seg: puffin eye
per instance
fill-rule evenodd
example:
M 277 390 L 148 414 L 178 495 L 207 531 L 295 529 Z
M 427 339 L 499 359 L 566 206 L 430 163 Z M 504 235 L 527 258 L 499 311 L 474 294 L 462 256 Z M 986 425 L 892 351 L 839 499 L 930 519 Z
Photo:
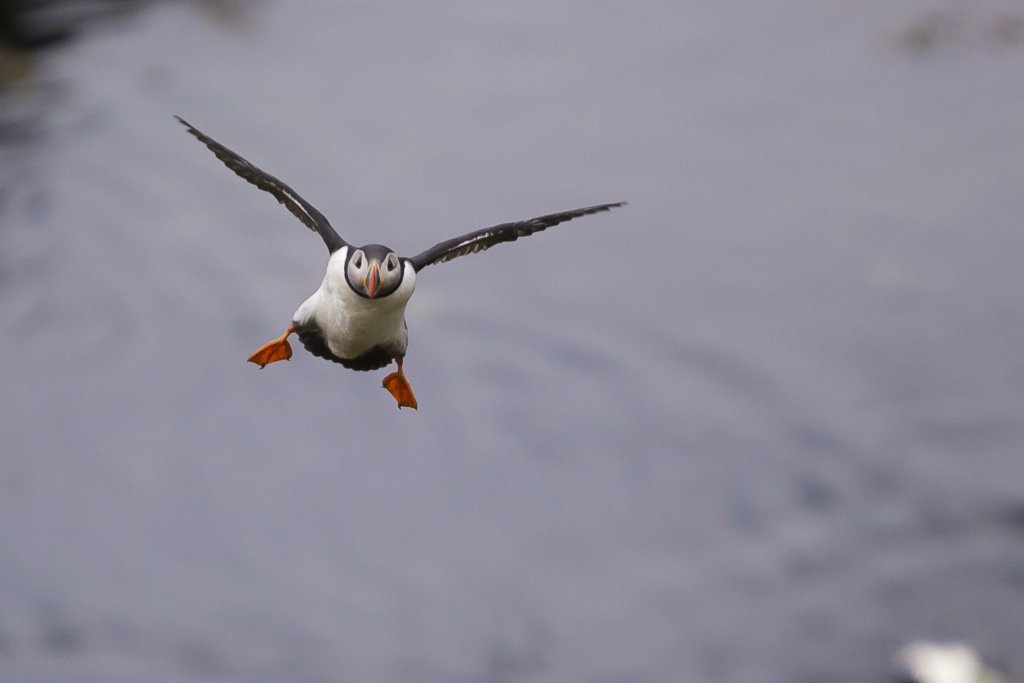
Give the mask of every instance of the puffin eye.
M 358 269 L 362 267 L 362 253 L 357 253 L 353 259 L 353 263 L 354 267 Z
M 392 255 L 388 257 L 387 264 L 387 268 L 388 272 L 394 271 L 397 266 L 396 258 Z

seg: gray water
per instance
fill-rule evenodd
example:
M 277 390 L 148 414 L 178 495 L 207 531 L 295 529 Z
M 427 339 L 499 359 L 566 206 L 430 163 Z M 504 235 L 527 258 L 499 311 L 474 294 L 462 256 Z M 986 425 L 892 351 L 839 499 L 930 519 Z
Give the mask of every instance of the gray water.
M 197 4 L 155 4 L 127 17 L 94 23 L 76 40 L 42 53 L 2 106 L 20 135 L 3 143 L 0 190 L 0 681 L 698 681 L 775 683 L 882 680 L 897 649 L 912 638 L 962 639 L 1024 671 L 1024 86 L 1024 46 L 1013 32 L 1013 2 L 520 2 L 514 3 L 267 2 L 212 13 Z M 408 312 L 411 343 L 406 365 L 421 410 L 397 411 L 376 373 L 352 373 L 301 352 L 260 372 L 244 358 L 283 329 L 296 306 L 318 286 L 327 254 L 320 241 L 267 196 L 234 177 L 171 118 L 177 113 L 295 187 L 353 243 L 384 242 L 405 255 L 480 226 L 595 203 L 628 199 L 629 206 L 424 271 Z

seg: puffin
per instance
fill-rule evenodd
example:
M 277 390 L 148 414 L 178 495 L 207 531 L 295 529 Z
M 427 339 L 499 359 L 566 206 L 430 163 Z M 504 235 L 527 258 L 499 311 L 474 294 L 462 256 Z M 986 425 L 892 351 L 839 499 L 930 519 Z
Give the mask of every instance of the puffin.
M 385 376 L 381 384 L 397 402 L 399 408 L 418 409 L 418 403 L 402 367 L 409 342 L 404 311 L 415 289 L 418 274 L 426 267 L 485 250 L 495 245 L 516 240 L 570 220 L 624 206 L 625 202 L 605 203 L 487 227 L 439 243 L 413 256 L 404 257 L 382 244 L 353 245 L 344 240 L 321 213 L 285 183 L 267 173 L 177 116 L 189 133 L 205 145 L 225 166 L 243 179 L 271 195 L 309 229 L 319 234 L 329 251 L 326 273 L 319 288 L 298 307 L 283 333 L 251 354 L 247 360 L 264 369 L 268 364 L 292 358 L 292 349 L 287 337 L 295 334 L 309 353 L 356 371 L 374 371 L 396 363 L 396 371 Z

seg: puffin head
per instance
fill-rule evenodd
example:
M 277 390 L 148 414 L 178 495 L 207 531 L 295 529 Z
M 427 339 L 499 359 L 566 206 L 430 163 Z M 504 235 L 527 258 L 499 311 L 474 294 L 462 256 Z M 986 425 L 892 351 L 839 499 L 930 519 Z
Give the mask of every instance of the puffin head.
M 378 243 L 350 249 L 346 257 L 345 274 L 349 287 L 359 295 L 369 299 L 386 297 L 398 288 L 403 278 L 403 270 L 400 258 L 390 249 Z

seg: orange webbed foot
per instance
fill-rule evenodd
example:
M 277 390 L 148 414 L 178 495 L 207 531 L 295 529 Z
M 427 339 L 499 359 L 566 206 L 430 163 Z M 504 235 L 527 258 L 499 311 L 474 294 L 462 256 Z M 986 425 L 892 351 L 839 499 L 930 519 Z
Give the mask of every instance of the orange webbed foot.
M 271 363 L 283 360 L 289 360 L 292 356 L 292 349 L 287 339 L 290 334 L 295 331 L 295 328 L 290 326 L 281 336 L 267 343 L 254 352 L 248 359 L 248 361 L 259 365 L 261 369 Z
M 386 376 L 383 380 L 382 385 L 394 397 L 398 404 L 399 409 L 406 407 L 414 409 L 418 408 L 417 402 L 410 385 L 404 373 L 402 366 L 402 357 L 395 360 L 398 365 L 398 370 Z

